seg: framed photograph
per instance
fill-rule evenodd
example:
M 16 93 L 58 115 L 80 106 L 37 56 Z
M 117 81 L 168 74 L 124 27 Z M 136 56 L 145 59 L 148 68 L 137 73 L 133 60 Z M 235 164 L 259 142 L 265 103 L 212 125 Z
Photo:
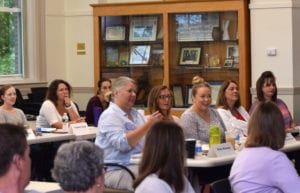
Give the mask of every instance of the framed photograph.
M 147 65 L 149 61 L 150 54 L 150 50 L 151 46 L 149 45 L 136 45 L 138 46 L 133 46 L 131 47 L 130 56 L 130 64 L 134 65 L 137 64 L 143 64 Z
M 112 26 L 110 27 L 106 27 L 105 39 L 108 40 L 125 40 L 125 27 L 123 26 Z
M 174 98 L 174 106 L 177 107 L 183 107 L 184 105 L 183 100 L 183 96 L 182 87 L 179 85 L 173 85 L 172 87 Z
M 228 45 L 227 48 L 227 58 L 233 59 L 233 63 L 235 64 L 239 63 L 239 49 L 238 45 Z
M 189 106 L 192 105 L 193 101 L 192 103 L 192 86 L 194 85 L 187 85 L 186 88 L 186 95 L 185 102 L 185 106 Z
M 214 106 L 216 105 L 216 102 L 218 95 L 219 90 L 223 82 L 221 81 L 209 81 L 208 83 L 210 84 L 211 88 L 211 94 L 212 100 L 211 105 Z
M 151 55 L 149 64 L 155 66 L 162 66 L 164 61 L 163 60 L 163 49 L 161 48 L 152 48 L 151 51 Z
M 233 66 L 233 59 L 229 58 L 231 59 L 225 59 L 223 67 L 226 68 L 232 68 Z
M 199 65 L 200 58 L 201 52 L 201 48 L 183 48 L 182 47 L 180 56 L 180 60 L 179 64 L 182 65 Z
M 106 61 L 106 66 L 118 66 L 119 62 L 119 51 L 117 47 L 107 47 L 105 51 Z
M 155 16 L 147 16 L 141 17 L 143 16 L 139 17 L 132 17 L 130 21 L 130 29 L 129 40 L 132 41 L 154 41 L 156 40 L 157 30 L 157 17 Z

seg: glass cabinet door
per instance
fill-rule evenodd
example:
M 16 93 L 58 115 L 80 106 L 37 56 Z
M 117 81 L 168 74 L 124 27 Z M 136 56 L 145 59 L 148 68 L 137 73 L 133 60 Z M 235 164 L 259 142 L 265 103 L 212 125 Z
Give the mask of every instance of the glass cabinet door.
M 218 90 L 224 80 L 234 80 L 239 83 L 239 49 L 238 26 L 238 11 L 227 11 L 223 12 L 201 12 L 183 13 L 169 14 L 169 27 L 171 32 L 169 36 L 170 58 L 169 62 L 170 80 L 170 84 L 178 86 L 182 88 L 185 101 L 184 106 L 189 106 L 191 102 L 189 97 L 192 79 L 195 75 L 199 75 L 206 81 L 210 83 L 212 87 L 212 104 L 214 104 L 217 96 Z
M 112 81 L 119 76 L 128 76 L 136 80 L 138 85 L 137 101 L 136 102 L 137 105 L 145 106 L 148 93 L 153 86 L 162 84 L 164 67 L 163 54 L 163 38 L 162 15 L 123 15 L 121 16 L 105 16 L 101 17 L 101 42 L 102 40 L 100 51 L 100 76 L 103 77 L 112 79 Z

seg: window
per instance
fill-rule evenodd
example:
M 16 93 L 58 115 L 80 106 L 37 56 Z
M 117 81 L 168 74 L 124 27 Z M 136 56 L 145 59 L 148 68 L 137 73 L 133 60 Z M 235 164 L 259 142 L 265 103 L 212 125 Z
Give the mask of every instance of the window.
M 19 83 L 23 84 L 41 82 L 45 81 L 46 77 L 45 54 L 45 0 L 0 0 L 0 84 L 17 84 Z
M 22 55 L 23 57 L 22 50 L 22 21 L 20 0 L 3 0 L 0 3 L 0 76 L 7 75 L 22 75 L 23 71 L 22 64 Z

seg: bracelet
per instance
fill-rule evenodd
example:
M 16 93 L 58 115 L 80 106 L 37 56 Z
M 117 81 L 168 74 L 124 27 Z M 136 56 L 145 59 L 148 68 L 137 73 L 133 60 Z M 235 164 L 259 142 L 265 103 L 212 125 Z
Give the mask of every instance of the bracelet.
M 70 104 L 69 106 L 65 106 L 65 110 L 66 108 L 68 110 L 72 108 L 72 106 Z

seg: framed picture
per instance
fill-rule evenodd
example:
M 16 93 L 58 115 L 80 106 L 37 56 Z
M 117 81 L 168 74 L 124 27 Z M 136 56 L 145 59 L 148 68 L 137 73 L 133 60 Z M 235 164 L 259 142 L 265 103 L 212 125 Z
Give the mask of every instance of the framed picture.
M 105 52 L 106 58 L 106 66 L 118 66 L 119 62 L 119 51 L 117 47 L 107 47 L 105 51 L 107 52 Z
M 131 47 L 130 56 L 130 64 L 148 64 L 150 55 L 150 45 L 136 45 L 138 46 L 133 46 Z
M 180 107 L 184 106 L 183 100 L 183 96 L 182 87 L 179 85 L 173 85 L 172 87 L 174 98 L 174 106 L 176 107 Z
M 164 61 L 163 60 L 163 49 L 161 48 L 152 48 L 151 50 L 150 65 L 157 66 L 162 66 Z
M 132 17 L 130 21 L 130 29 L 129 40 L 132 41 L 154 41 L 156 40 L 157 30 L 157 17 L 155 16 L 147 16 L 141 17 L 143 16 L 139 17 Z
M 211 105 L 214 106 L 216 105 L 216 101 L 218 96 L 219 90 L 223 82 L 221 81 L 209 81 L 208 83 L 210 84 L 211 88 L 211 94 L 212 100 Z
M 189 106 L 192 105 L 193 101 L 192 103 L 192 86 L 194 85 L 187 85 L 186 88 L 186 95 L 185 102 L 185 106 Z
M 201 48 L 183 48 L 182 47 L 180 56 L 180 60 L 179 64 L 182 65 L 198 65 L 199 63 L 201 52 Z
M 233 66 L 233 59 L 229 58 L 231 59 L 225 59 L 223 67 L 226 68 L 232 68 Z
M 105 39 L 108 40 L 125 40 L 125 27 L 123 26 L 112 26 L 110 27 L 106 27 Z
M 233 63 L 235 64 L 239 63 L 239 49 L 238 45 L 228 45 L 227 48 L 227 58 L 229 58 L 233 59 Z
M 121 46 L 119 49 L 119 65 L 122 66 L 127 66 L 129 63 L 129 49 L 126 47 Z

